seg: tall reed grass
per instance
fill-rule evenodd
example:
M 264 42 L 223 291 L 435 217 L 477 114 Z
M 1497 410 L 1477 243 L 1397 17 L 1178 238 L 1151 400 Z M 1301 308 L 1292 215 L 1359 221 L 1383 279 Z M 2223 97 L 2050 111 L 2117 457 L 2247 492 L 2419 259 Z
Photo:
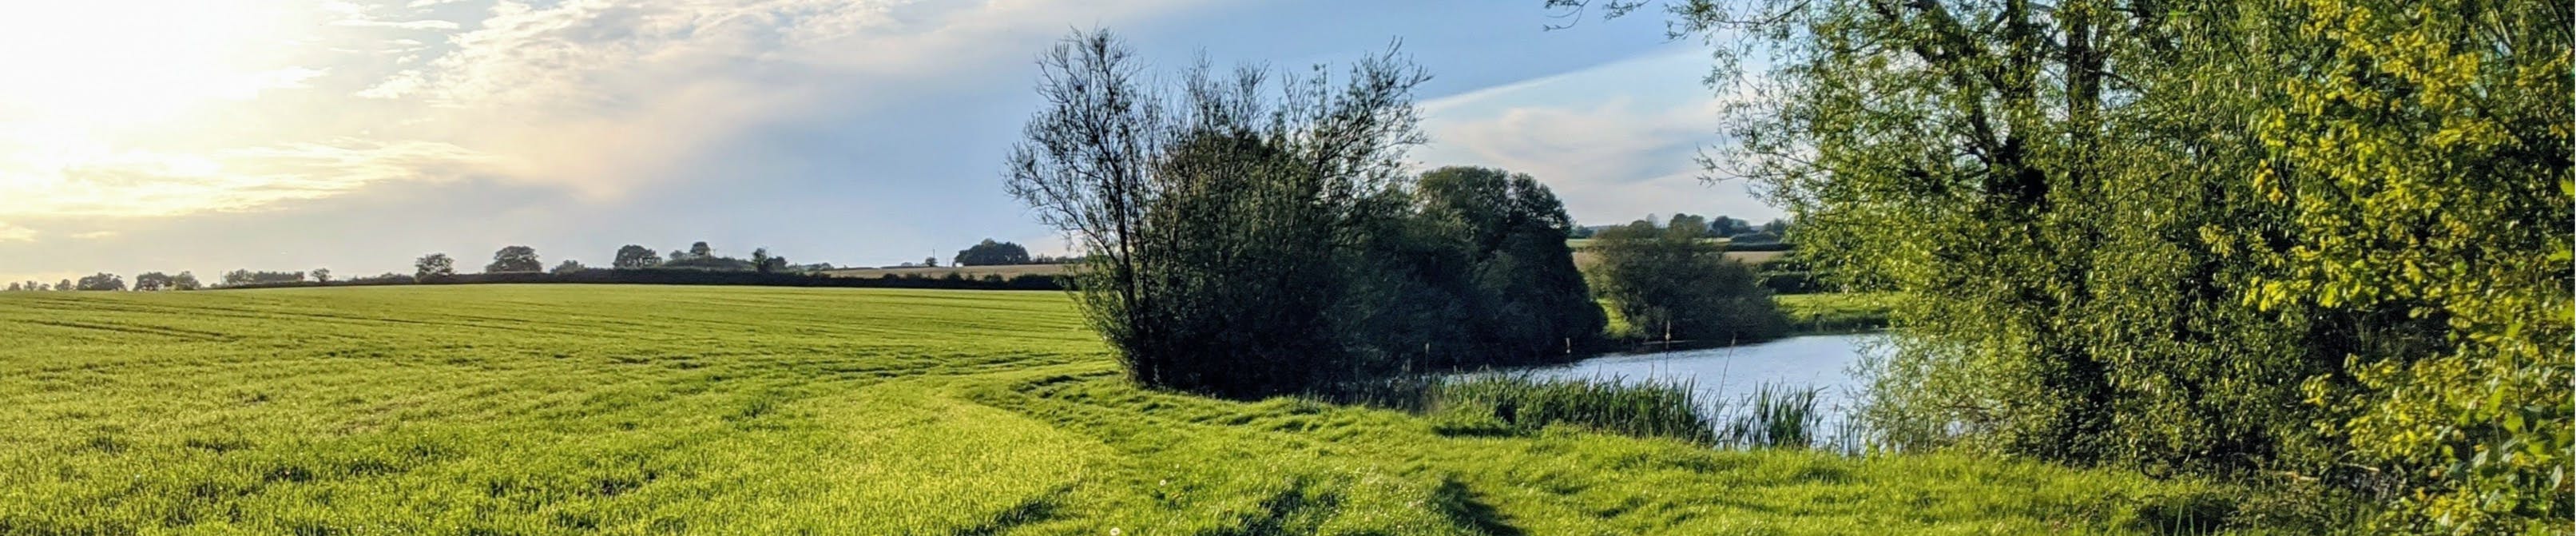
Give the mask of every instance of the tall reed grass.
M 1481 374 L 1432 382 L 1428 394 L 1429 408 L 1443 426 L 1470 428 L 1482 420 L 1520 431 L 1535 431 L 1551 425 L 1564 425 L 1640 437 L 1674 438 L 1701 444 L 1716 443 L 1714 421 L 1693 397 L 1695 385 L 1690 381 L 1597 379 L 1559 379 L 1517 375 Z
M 1829 428 L 1820 388 L 1766 383 L 1732 403 L 1706 404 L 1696 396 L 1700 387 L 1691 380 L 1541 377 L 1526 373 L 1481 373 L 1455 376 L 1416 376 L 1347 384 L 1318 398 L 1408 411 L 1430 417 L 1440 432 L 1453 435 L 1512 435 L 1532 432 L 1555 425 L 1640 437 L 1674 438 L 1721 448 L 1760 448 L 1817 449 L 1857 455 L 1869 450 L 1868 431 L 1858 419 L 1835 419 Z
M 1819 438 L 1816 433 L 1824 422 L 1817 403 L 1821 389 L 1764 383 L 1740 401 L 1725 421 L 1719 440 L 1724 445 L 1752 448 L 1808 448 L 1814 446 Z

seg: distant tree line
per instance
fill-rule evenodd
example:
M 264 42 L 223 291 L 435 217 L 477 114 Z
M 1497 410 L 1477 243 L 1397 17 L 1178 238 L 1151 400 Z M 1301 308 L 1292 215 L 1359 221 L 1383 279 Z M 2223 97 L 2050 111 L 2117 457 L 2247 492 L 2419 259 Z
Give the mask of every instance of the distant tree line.
M 932 276 L 920 274 L 886 274 L 879 277 L 848 277 L 809 272 L 797 273 L 767 273 L 747 271 L 719 271 L 689 268 L 668 268 L 614 269 L 584 268 L 576 271 L 508 272 L 454 274 L 423 279 L 409 274 L 393 273 L 328 282 L 309 281 L 266 283 L 219 287 L 225 289 L 352 286 L 536 283 L 789 286 L 800 287 L 895 288 L 996 290 L 1066 290 L 1068 286 L 1056 276 L 1031 274 L 1007 277 L 996 274 L 973 277 L 955 273 Z
M 1757 225 L 1749 220 L 1739 219 L 1722 215 L 1702 218 L 1688 214 L 1676 213 L 1674 219 L 1689 218 L 1696 221 L 1693 225 L 1704 224 L 1706 237 L 1727 239 L 1731 242 L 1739 244 L 1771 243 L 1784 241 L 1792 225 L 1791 220 L 1778 218 Z M 1627 225 L 1574 226 L 1570 231 L 1569 238 L 1594 238 L 1598 232 Z M 1650 214 L 1641 220 L 1654 225 L 1664 225 L 1673 220 L 1660 219 Z

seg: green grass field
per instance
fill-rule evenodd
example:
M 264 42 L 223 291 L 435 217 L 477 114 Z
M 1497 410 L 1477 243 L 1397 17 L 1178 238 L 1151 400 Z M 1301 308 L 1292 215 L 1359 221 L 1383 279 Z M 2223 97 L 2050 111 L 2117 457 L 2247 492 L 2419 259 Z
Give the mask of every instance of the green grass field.
M 1309 534 L 1935 534 L 2150 533 L 2177 523 L 2169 512 L 2217 493 L 2198 485 L 2024 463 L 1936 455 L 1848 459 L 1796 451 L 1734 452 L 1557 429 L 1510 436 L 1441 436 L 1424 417 L 1291 399 L 1244 403 L 1141 390 L 1126 385 L 1061 293 L 592 285 L 463 285 L 158 293 L 0 293 L 0 478 L 0 534 L 786 534 Z

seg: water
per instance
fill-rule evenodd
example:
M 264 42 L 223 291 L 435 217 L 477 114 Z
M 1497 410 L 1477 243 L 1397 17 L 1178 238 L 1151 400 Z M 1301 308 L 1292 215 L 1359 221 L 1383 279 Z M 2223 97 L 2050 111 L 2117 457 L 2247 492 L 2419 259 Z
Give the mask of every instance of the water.
M 1853 375 L 1855 364 L 1885 336 L 1880 334 L 1847 334 L 1794 337 L 1760 344 L 1678 351 L 1611 355 L 1589 359 L 1566 365 L 1525 370 L 1537 377 L 1638 380 L 1644 379 L 1689 380 L 1695 382 L 1695 396 L 1703 408 L 1726 409 L 1735 407 L 1758 386 L 1766 384 L 1792 388 L 1819 387 L 1818 408 L 1823 415 L 1823 431 L 1832 431 L 1856 405 L 1867 386 Z

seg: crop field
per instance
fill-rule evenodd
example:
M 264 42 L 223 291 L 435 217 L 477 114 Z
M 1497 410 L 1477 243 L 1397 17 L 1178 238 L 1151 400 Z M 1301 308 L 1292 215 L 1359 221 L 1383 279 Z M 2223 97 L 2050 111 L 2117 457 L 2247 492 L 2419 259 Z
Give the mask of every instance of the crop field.
M 2198 484 L 1941 454 L 1847 458 L 1793 451 L 1729 451 L 1564 429 L 1489 435 L 1443 435 L 1421 416 L 1287 398 L 1246 403 L 1135 389 L 1124 381 L 1061 293 L 592 285 L 459 285 L 149 293 L 0 293 L 0 467 L 0 534 L 1113 534 L 1833 534 L 2150 533 L 2191 524 L 2185 514 L 2220 491 Z
M 941 278 L 953 274 L 967 278 L 981 278 L 989 275 L 1010 278 L 1025 275 L 1056 275 L 1066 273 L 1072 264 L 1026 264 L 1020 265 L 918 267 L 874 268 L 848 268 L 822 271 L 823 274 L 839 277 L 877 278 L 887 276 L 914 276 L 930 278 Z

